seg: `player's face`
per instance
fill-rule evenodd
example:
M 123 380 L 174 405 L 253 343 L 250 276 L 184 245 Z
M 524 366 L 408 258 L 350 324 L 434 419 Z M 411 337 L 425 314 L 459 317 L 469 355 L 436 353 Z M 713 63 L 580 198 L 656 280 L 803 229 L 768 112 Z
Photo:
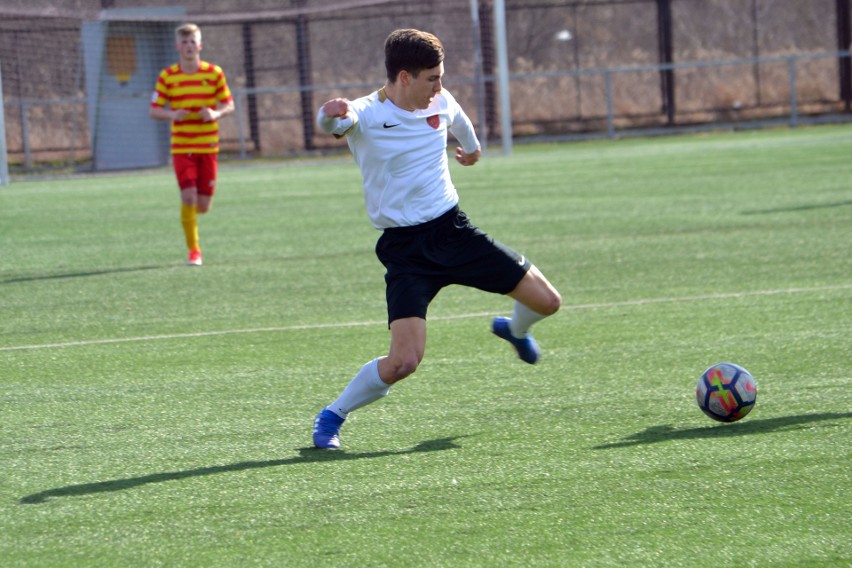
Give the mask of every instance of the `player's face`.
M 409 89 L 409 100 L 412 106 L 416 109 L 423 109 L 427 108 L 435 96 L 442 89 L 442 77 L 444 73 L 444 67 L 442 63 L 433 68 L 421 70 L 417 77 L 412 77 Z
M 201 49 L 201 44 L 200 39 L 197 34 L 182 35 L 176 45 L 182 59 L 187 60 L 195 60 L 198 56 Z

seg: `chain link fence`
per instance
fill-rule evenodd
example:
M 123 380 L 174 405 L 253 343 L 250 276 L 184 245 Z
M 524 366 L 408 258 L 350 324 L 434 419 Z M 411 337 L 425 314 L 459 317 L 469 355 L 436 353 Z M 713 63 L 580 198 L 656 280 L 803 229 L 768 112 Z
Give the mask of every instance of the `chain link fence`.
M 782 121 L 791 124 L 821 120 L 846 121 L 850 117 L 849 0 L 505 0 L 506 30 L 512 134 L 515 141 L 620 135 L 730 125 L 747 127 Z M 185 0 L 185 20 L 199 22 L 203 31 L 203 58 L 224 67 L 239 110 L 222 122 L 222 159 L 288 156 L 339 149 L 340 143 L 313 131 L 313 114 L 321 103 L 334 96 L 361 97 L 384 83 L 383 40 L 392 29 L 411 26 L 431 31 L 443 39 L 447 53 L 445 85 L 461 100 L 486 143 L 501 136 L 496 56 L 499 52 L 493 17 L 494 0 L 301 0 L 252 2 L 250 11 L 238 0 Z M 153 0 L 6 0 L 0 7 L 0 66 L 8 159 L 12 174 L 61 169 L 93 170 L 87 84 L 81 25 L 109 14 L 141 29 L 155 24 L 137 9 L 170 3 Z M 146 109 L 157 76 L 140 78 L 145 87 L 122 94 Z M 179 21 L 164 26 L 167 35 Z

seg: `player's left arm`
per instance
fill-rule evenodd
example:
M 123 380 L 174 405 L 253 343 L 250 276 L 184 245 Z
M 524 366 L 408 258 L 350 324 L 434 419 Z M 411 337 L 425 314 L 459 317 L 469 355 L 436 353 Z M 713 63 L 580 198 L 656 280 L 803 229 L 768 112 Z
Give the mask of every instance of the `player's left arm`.
M 471 166 L 477 163 L 481 156 L 481 148 L 472 123 L 469 118 L 458 104 L 454 103 L 453 105 L 455 112 L 452 116 L 449 129 L 455 138 L 460 142 L 461 146 L 457 147 L 455 153 L 455 158 L 457 162 L 464 166 Z
M 464 166 L 471 166 L 475 164 L 479 161 L 481 154 L 481 150 L 478 146 L 475 151 L 469 153 L 464 151 L 463 147 L 456 147 L 455 157 L 458 162 L 459 163 Z
M 233 97 L 227 83 L 225 75 L 219 67 L 213 66 L 218 73 L 215 95 L 217 99 L 216 107 L 208 107 L 202 108 L 199 114 L 205 122 L 215 121 L 224 116 L 233 112 L 235 108 Z
M 207 122 L 217 120 L 222 117 L 233 112 L 235 107 L 233 99 L 223 102 L 218 102 L 215 108 L 203 108 L 200 113 L 203 119 Z

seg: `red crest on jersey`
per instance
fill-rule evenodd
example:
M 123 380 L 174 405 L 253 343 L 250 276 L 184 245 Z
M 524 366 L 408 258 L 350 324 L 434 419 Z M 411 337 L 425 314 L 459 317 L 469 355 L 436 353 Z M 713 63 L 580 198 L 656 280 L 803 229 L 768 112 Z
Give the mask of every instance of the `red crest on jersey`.
M 440 119 L 439 115 L 433 115 L 426 118 L 427 122 L 433 129 L 437 129 L 439 127 L 440 123 Z

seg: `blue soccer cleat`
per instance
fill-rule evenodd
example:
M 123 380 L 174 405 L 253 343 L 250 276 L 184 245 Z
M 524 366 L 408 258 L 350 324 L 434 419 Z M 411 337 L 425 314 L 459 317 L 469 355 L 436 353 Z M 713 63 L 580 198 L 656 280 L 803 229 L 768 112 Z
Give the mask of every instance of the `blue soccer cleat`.
M 511 343 L 516 350 L 520 359 L 530 364 L 535 364 L 538 360 L 540 356 L 540 349 L 536 341 L 531 335 L 527 334 L 522 338 L 517 338 L 512 335 L 509 326 L 510 319 L 505 317 L 495 317 L 492 323 L 492 332 L 499 337 Z
M 315 417 L 313 436 L 313 441 L 316 448 L 325 449 L 340 449 L 339 433 L 340 427 L 345 419 L 328 409 L 324 409 Z

